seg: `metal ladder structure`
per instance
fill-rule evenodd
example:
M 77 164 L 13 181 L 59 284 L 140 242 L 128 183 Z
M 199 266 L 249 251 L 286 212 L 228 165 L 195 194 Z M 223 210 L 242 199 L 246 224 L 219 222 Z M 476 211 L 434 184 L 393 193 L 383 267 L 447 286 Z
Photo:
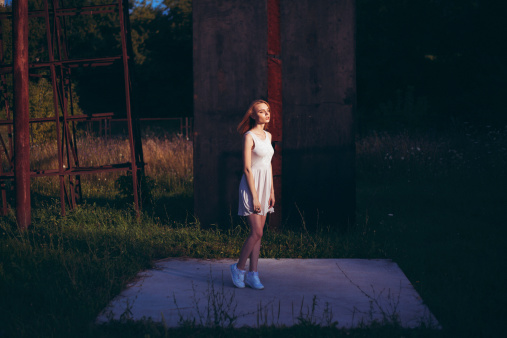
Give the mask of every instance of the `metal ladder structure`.
M 47 77 L 52 85 L 53 96 L 54 116 L 42 118 L 30 118 L 28 123 L 56 123 L 56 139 L 58 150 L 58 168 L 43 170 L 30 170 L 30 177 L 59 176 L 61 208 L 62 215 L 66 215 L 66 205 L 72 210 L 82 198 L 81 175 L 118 171 L 125 171 L 131 173 L 135 208 L 139 212 L 140 202 L 138 187 L 141 173 L 144 168 L 144 164 L 138 119 L 132 112 L 132 69 L 134 57 L 131 41 L 128 0 L 114 0 L 109 4 L 68 8 L 64 7 L 64 0 L 44 0 L 44 8 L 27 12 L 30 18 L 44 18 L 48 59 L 35 62 L 29 64 L 29 77 Z M 82 121 L 108 120 L 112 118 L 113 113 L 102 113 L 87 115 L 76 115 L 73 110 L 71 77 L 73 69 L 83 67 L 122 67 L 123 71 L 126 115 L 130 155 L 130 162 L 85 167 L 80 165 L 76 136 L 76 123 Z M 112 12 L 119 22 L 121 41 L 121 55 L 92 58 L 72 58 L 68 45 L 67 30 L 69 17 L 83 15 L 99 15 Z M 4 57 L 4 39 L 0 24 L 0 99 L 5 106 L 6 120 L 0 120 L 0 128 L 7 128 L 8 141 L 0 134 L 0 163 L 4 155 L 7 160 L 9 169 L 5 170 L 0 164 L 1 206 L 0 213 L 4 215 L 9 211 L 6 196 L 6 180 L 16 180 L 15 161 L 29 160 L 29 153 L 16 153 L 13 144 L 13 115 L 8 93 L 7 74 L 13 73 L 14 64 L 6 64 Z M 0 12 L 0 20 L 16 20 L 12 12 Z M 30 208 L 30 206 L 17 205 L 16 208 Z

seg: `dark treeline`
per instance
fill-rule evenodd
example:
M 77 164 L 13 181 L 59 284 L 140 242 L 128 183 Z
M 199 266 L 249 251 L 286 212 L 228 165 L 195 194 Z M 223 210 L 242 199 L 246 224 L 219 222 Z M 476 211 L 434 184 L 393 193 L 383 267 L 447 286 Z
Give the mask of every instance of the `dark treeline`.
M 192 33 L 191 0 L 164 0 L 160 6 L 153 7 L 150 1 L 131 1 L 130 17 L 132 40 L 135 57 L 135 66 L 133 70 L 133 90 L 136 109 L 142 117 L 179 117 L 192 115 Z M 123 84 L 122 69 L 119 67 L 107 69 L 101 68 L 81 70 L 78 76 L 81 107 L 86 111 L 119 111 L 120 116 L 122 110 Z M 92 30 L 79 29 L 73 46 L 75 53 L 89 57 L 116 54 L 120 52 L 120 36 L 115 29 L 118 24 L 116 19 L 97 22 L 82 16 L 82 27 L 89 27 L 91 22 Z M 112 0 L 90 0 L 95 3 L 100 2 L 110 3 Z
M 507 92 L 507 57 L 503 43 L 507 30 L 504 18 L 507 12 L 507 1 L 458 0 L 357 0 L 357 63 L 358 129 L 364 131 L 374 128 L 444 128 L 460 122 L 502 124 L 507 122 L 503 100 Z M 136 59 L 134 88 L 139 110 L 143 116 L 188 116 L 192 114 L 192 21 L 191 0 L 163 0 L 160 6 L 153 6 L 151 1 L 131 1 L 131 21 L 133 44 Z M 71 58 L 118 55 L 120 44 L 116 18 L 112 15 L 67 17 L 70 54 Z M 80 69 L 74 73 L 80 108 L 87 113 L 113 111 L 121 115 L 123 110 L 121 68 Z M 45 57 L 45 33 L 42 19 L 32 19 L 31 24 L 31 39 L 30 54 L 32 59 Z M 108 3 L 112 0 L 63 0 L 66 7 L 90 4 Z M 43 0 L 29 0 L 32 8 L 41 8 Z
M 503 44 L 507 31 L 504 17 L 507 13 L 507 1 L 458 0 L 357 0 L 357 76 L 359 129 L 375 127 L 396 128 L 400 126 L 409 127 L 447 127 L 451 124 L 464 122 L 502 124 L 507 122 L 504 99 L 507 93 L 507 54 Z
M 130 17 L 132 41 L 135 58 L 135 66 L 133 70 L 133 90 L 136 109 L 142 117 L 192 116 L 192 21 L 191 0 L 163 0 L 159 6 L 153 6 L 151 1 L 138 1 L 130 0 Z M 114 56 L 121 55 L 121 43 L 118 14 L 110 14 L 68 16 L 64 18 L 68 45 L 68 58 L 73 59 Z M 72 77 L 79 106 L 79 110 L 89 114 L 93 113 L 114 112 L 116 117 L 125 116 L 123 66 L 119 63 L 111 67 L 81 68 L 72 70 Z M 29 53 L 30 63 L 48 60 L 47 43 L 44 18 L 31 18 L 29 24 L 30 33 L 29 42 Z M 42 102 L 49 108 L 52 102 L 52 90 L 46 79 L 31 77 L 30 90 L 32 95 L 39 96 L 38 105 Z M 12 20 L 3 20 L 2 27 L 5 54 L 4 64 L 12 63 Z M 67 8 L 113 3 L 113 0 L 62 0 L 63 6 Z M 31 112 L 34 118 L 52 114 L 47 108 L 41 111 L 34 102 Z M 44 8 L 44 0 L 29 0 L 30 10 L 40 10 Z M 12 82 L 8 81 L 7 89 L 12 96 Z M 11 11 L 9 3 L 2 11 Z M 42 86 L 45 91 L 38 90 Z M 56 59 L 58 55 L 55 47 Z

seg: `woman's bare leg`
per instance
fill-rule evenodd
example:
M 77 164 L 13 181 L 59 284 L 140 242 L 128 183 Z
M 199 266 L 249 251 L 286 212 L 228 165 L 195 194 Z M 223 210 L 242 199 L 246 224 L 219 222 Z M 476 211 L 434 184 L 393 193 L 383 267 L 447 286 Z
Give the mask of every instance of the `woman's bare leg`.
M 241 270 L 245 270 L 246 262 L 250 256 L 250 271 L 257 271 L 257 264 L 260 250 L 260 246 L 261 240 L 263 233 L 263 229 L 265 222 L 266 218 L 265 214 L 264 216 L 255 214 L 250 214 L 252 215 L 247 216 L 251 231 L 242 248 L 239 259 L 237 264 L 237 268 Z M 255 268 L 255 270 L 251 269 Z
M 259 239 L 257 243 L 255 245 L 250 255 L 249 271 L 257 271 L 257 267 L 260 251 L 261 243 L 261 239 Z

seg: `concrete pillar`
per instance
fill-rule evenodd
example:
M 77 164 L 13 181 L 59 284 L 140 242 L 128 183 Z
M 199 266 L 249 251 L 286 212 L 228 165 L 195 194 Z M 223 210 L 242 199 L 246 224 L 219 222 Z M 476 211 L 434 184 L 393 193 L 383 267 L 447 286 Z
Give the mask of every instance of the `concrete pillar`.
M 235 130 L 252 100 L 267 97 L 267 60 L 266 55 L 267 33 L 266 1 L 222 0 L 193 0 L 194 106 L 194 209 L 201 222 L 209 224 L 220 220 L 225 221 L 232 215 L 237 215 L 238 191 L 239 181 L 242 175 L 241 136 Z
M 355 170 L 354 115 L 356 97 L 355 76 L 355 0 L 316 1 L 310 0 L 283 0 L 281 4 L 281 17 L 283 93 L 284 114 L 282 184 L 285 218 L 295 221 L 300 217 L 296 207 L 303 213 L 307 224 L 314 224 L 318 221 L 343 226 L 354 222 L 355 208 Z
M 282 181 L 283 220 L 293 224 L 300 221 L 296 206 L 305 216 L 307 224 L 316 224 L 317 218 L 322 222 L 342 226 L 354 221 L 355 207 L 354 144 L 355 72 L 355 0 L 318 1 L 306 0 L 280 0 L 280 22 L 283 108 Z M 268 98 L 267 32 L 267 2 L 236 0 L 193 0 L 194 56 L 194 205 L 196 214 L 204 224 L 227 220 L 237 214 L 238 186 L 242 173 L 241 138 L 235 129 L 252 99 Z

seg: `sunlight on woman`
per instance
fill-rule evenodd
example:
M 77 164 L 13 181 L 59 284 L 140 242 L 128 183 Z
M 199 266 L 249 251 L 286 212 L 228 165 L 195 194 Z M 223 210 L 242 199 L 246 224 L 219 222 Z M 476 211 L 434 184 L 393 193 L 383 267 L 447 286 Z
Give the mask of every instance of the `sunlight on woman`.
M 239 198 L 238 215 L 246 216 L 250 227 L 250 233 L 242 248 L 238 262 L 230 266 L 233 283 L 236 287 L 243 288 L 247 285 L 255 289 L 260 289 L 264 288 L 259 278 L 257 268 L 262 236 L 267 214 L 274 211 L 275 200 L 271 162 L 274 150 L 271 144 L 271 134 L 265 130 L 270 120 L 270 106 L 266 101 L 256 100 L 250 106 L 237 129 L 243 136 L 243 174 L 239 188 Z M 246 262 L 249 257 L 249 272 L 246 272 Z

